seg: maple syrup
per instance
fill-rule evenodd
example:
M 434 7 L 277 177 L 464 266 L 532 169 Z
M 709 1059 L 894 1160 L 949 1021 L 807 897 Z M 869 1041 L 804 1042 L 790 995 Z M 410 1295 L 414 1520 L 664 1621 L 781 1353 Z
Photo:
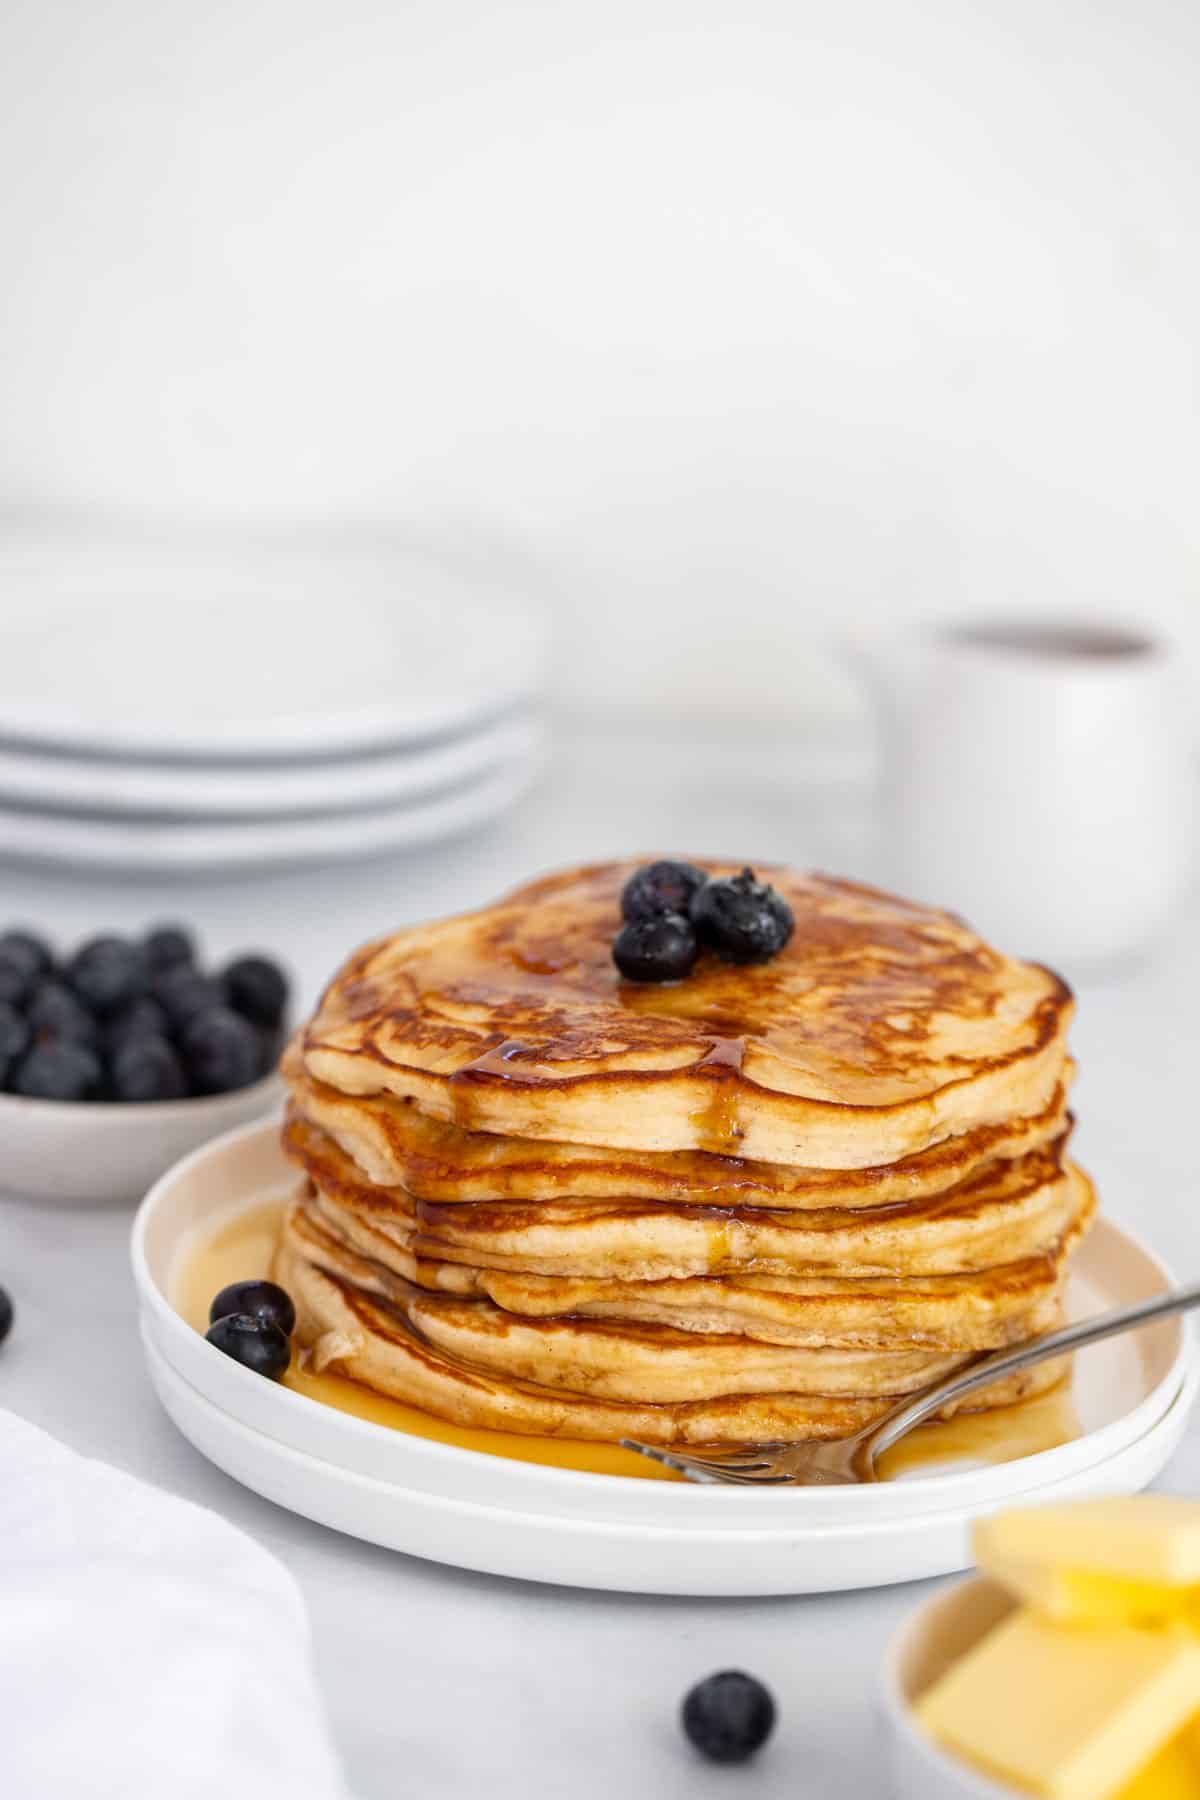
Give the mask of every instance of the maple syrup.
M 375 1392 L 361 1384 L 332 1373 L 319 1374 L 308 1367 L 302 1352 L 281 1379 L 292 1390 L 358 1418 L 430 1440 L 517 1460 L 594 1473 L 677 1481 L 683 1479 L 673 1472 L 617 1445 L 551 1438 L 457 1425 Z M 187 1323 L 200 1332 L 207 1330 L 209 1305 L 215 1293 L 231 1282 L 268 1275 L 285 1203 L 278 1200 L 262 1203 L 226 1221 L 214 1233 L 182 1252 L 170 1284 L 172 1304 Z
M 741 1073 L 747 1044 L 743 1038 L 716 1038 L 695 1072 L 708 1078 L 712 1084 L 711 1099 L 691 1117 L 697 1131 L 698 1148 L 717 1155 L 738 1155 L 743 1133 L 738 1114 L 737 1076 Z
M 345 1377 L 310 1369 L 302 1352 L 282 1379 L 293 1391 L 364 1420 L 430 1440 L 503 1457 L 561 1468 L 655 1480 L 682 1480 L 671 1471 L 619 1446 L 459 1426 L 377 1393 Z M 885 1479 L 938 1471 L 942 1465 L 1000 1464 L 1072 1441 L 1082 1433 L 1067 1381 L 1050 1392 L 1010 1406 L 923 1425 L 882 1457 L 880 1468 Z M 172 1305 L 190 1326 L 204 1333 L 212 1297 L 230 1282 L 265 1276 L 269 1271 L 285 1202 L 273 1199 L 241 1212 L 180 1254 L 170 1285 Z

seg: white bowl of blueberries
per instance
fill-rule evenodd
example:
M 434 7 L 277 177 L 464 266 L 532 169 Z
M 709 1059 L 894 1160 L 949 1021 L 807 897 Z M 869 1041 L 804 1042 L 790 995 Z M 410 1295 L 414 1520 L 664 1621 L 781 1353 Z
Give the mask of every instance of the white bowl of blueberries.
M 217 971 L 201 968 L 192 934 L 179 925 L 162 925 L 137 938 L 97 935 L 63 956 L 33 932 L 11 929 L 0 934 L 0 1188 L 28 1197 L 75 1204 L 137 1199 L 170 1164 L 208 1139 L 271 1110 L 279 1096 L 276 1068 L 286 1026 L 288 982 L 275 960 L 258 954 L 239 956 Z

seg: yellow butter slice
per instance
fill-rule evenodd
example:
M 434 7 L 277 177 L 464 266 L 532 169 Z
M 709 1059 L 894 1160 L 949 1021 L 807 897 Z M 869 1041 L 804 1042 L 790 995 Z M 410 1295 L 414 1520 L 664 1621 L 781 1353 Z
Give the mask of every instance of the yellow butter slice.
M 1194 1720 L 1184 1731 L 1171 1740 L 1119 1794 L 1118 1800 L 1197 1800 L 1200 1795 L 1200 1728 Z
M 975 1523 L 974 1547 L 977 1564 L 988 1573 L 1002 1564 L 1077 1571 L 1170 1588 L 1200 1586 L 1200 1503 L 1166 1495 L 1145 1495 L 1005 1511 Z
M 1200 1588 L 1193 1586 L 1173 1586 L 1079 1568 L 1059 1567 L 989 1554 L 984 1566 L 988 1575 L 1040 1612 L 1061 1623 L 1081 1626 L 1115 1624 L 1186 1628 L 1200 1631 Z
M 1065 1628 L 1024 1607 L 1002 1622 L 939 1680 L 917 1703 L 917 1719 L 939 1742 L 992 1775 L 1048 1800 L 1114 1800 L 1129 1783 L 1140 1777 L 1200 1711 L 1200 1644 L 1188 1634 L 1119 1627 Z

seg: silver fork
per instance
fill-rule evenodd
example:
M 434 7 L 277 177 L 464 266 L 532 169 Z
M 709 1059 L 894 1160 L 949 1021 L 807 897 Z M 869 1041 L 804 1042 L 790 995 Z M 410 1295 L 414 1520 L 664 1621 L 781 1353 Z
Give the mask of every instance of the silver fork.
M 912 1429 L 951 1402 L 958 1401 L 994 1381 L 1047 1360 L 1200 1305 L 1200 1283 L 1133 1306 L 1094 1316 L 1033 1340 L 1015 1350 L 996 1352 L 902 1402 L 855 1435 L 830 1441 L 745 1445 L 701 1455 L 622 1438 L 622 1445 L 679 1472 L 697 1483 L 759 1486 L 860 1484 L 880 1480 L 876 1460 Z

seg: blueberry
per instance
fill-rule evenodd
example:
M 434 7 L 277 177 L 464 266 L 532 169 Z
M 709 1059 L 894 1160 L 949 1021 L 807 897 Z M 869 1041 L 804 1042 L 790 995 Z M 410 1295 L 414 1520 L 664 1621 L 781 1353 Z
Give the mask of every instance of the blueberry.
M 19 1006 L 25 1001 L 35 978 L 27 959 L 9 952 L 0 951 L 0 1002 Z
M 95 937 L 80 947 L 65 966 L 67 979 L 73 989 L 98 1017 L 106 1017 L 121 1009 L 146 991 L 149 975 L 145 954 L 140 946 L 128 940 L 109 935 Z
M 263 1050 L 260 1035 L 250 1023 L 228 1008 L 216 1007 L 190 1020 L 182 1031 L 180 1044 L 194 1091 L 201 1094 L 214 1094 L 242 1088 L 256 1080 L 263 1071 Z
M 266 1279 L 251 1279 L 233 1283 L 222 1289 L 212 1302 L 209 1315 L 210 1323 L 234 1314 L 253 1317 L 276 1326 L 287 1337 L 295 1328 L 295 1309 L 291 1298 L 283 1288 Z
M 32 1040 L 32 1030 L 25 1018 L 10 1003 L 0 1002 L 0 1089 L 4 1086 L 10 1072 L 28 1049 Z
M 769 1690 L 756 1678 L 739 1671 L 729 1670 L 713 1674 L 693 1687 L 685 1697 L 681 1713 L 683 1730 L 694 1746 L 711 1761 L 729 1764 L 746 1760 L 766 1742 L 776 1721 L 776 1706 Z
M 54 976 L 46 976 L 36 984 L 25 1006 L 25 1015 L 37 1039 L 59 1039 L 88 1046 L 97 1045 L 100 1031 L 94 1016 L 73 991 Z
M 284 1047 L 285 1037 L 279 1032 L 268 1029 L 259 1033 L 260 1047 L 259 1072 L 262 1077 L 277 1067 Z
M 129 1039 L 113 1056 L 110 1072 L 110 1090 L 112 1098 L 118 1101 L 134 1103 L 178 1099 L 187 1095 L 188 1084 L 178 1056 L 167 1041 L 159 1036 Z
M 10 1296 L 4 1288 L 0 1286 L 0 1344 L 6 1339 L 12 1328 L 14 1313 L 13 1304 Z
M 0 957 L 9 960 L 23 962 L 28 969 L 31 980 L 51 971 L 54 961 L 53 953 L 44 940 L 32 933 L 21 930 L 9 930 L 0 935 Z
M 704 871 L 688 863 L 668 860 L 661 860 L 639 868 L 625 885 L 620 899 L 623 917 L 628 921 L 671 913 L 688 914 L 692 900 L 708 879 Z
M 213 977 L 204 975 L 189 965 L 176 964 L 160 972 L 152 981 L 152 994 L 165 1011 L 174 1031 L 179 1031 L 194 1017 L 224 1005 L 226 996 L 223 984 Z
M 72 1102 L 92 1100 L 98 1097 L 103 1082 L 100 1060 L 93 1050 L 77 1042 L 51 1040 L 35 1043 L 16 1068 L 11 1085 L 14 1092 L 25 1097 Z
M 169 1029 L 167 1015 L 160 1003 L 148 995 L 142 995 L 112 1017 L 106 1024 L 103 1035 L 105 1047 L 113 1056 L 129 1042 L 168 1037 Z
M 223 977 L 229 1004 L 246 1019 L 261 1027 L 275 1029 L 282 1023 L 288 995 L 287 979 L 276 963 L 262 956 L 248 955 L 236 959 L 224 970 Z
M 738 876 L 709 881 L 692 902 L 691 918 L 701 942 L 730 962 L 745 964 L 765 962 L 784 948 L 794 930 L 794 919 L 789 905 L 775 889 L 759 881 L 748 867 Z
M 683 979 L 692 971 L 698 955 L 697 937 L 689 921 L 683 915 L 668 913 L 632 921 L 624 925 L 613 944 L 612 955 L 620 973 L 628 980 L 640 982 L 665 982 Z
M 152 974 L 157 974 L 168 968 L 183 965 L 194 966 L 196 961 L 195 943 L 190 933 L 178 924 L 159 925 L 148 932 L 143 941 L 143 948 L 148 966 Z
M 217 1319 L 205 1334 L 208 1341 L 224 1353 L 254 1372 L 272 1379 L 278 1379 L 288 1367 L 291 1353 L 288 1338 L 278 1325 L 248 1314 L 229 1314 Z

